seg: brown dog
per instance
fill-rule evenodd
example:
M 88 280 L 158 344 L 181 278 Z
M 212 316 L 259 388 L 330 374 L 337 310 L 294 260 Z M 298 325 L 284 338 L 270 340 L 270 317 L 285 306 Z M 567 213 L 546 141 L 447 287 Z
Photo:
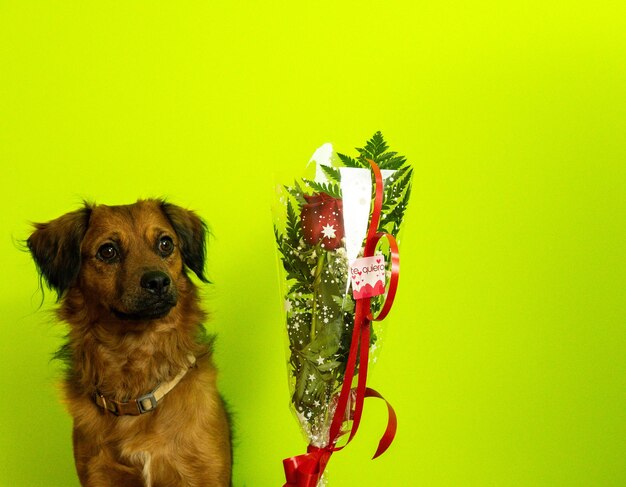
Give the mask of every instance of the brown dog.
M 59 317 L 70 325 L 68 342 L 58 353 L 68 364 L 65 391 L 68 407 L 74 421 L 73 438 L 76 467 L 82 485 L 92 487 L 229 486 L 231 477 L 231 450 L 229 426 L 223 403 L 216 389 L 216 372 L 211 359 L 211 338 L 207 337 L 202 324 L 206 314 L 200 309 L 196 288 L 187 274 L 187 268 L 204 281 L 205 225 L 196 214 L 160 200 L 144 200 L 128 206 L 87 206 L 45 224 L 37 224 L 27 244 L 42 276 L 60 296 Z

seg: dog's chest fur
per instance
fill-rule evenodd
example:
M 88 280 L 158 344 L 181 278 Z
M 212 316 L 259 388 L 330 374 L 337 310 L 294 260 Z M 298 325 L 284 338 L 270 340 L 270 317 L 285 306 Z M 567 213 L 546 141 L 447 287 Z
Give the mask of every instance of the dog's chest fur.
M 144 483 L 145 487 L 152 487 L 151 462 L 151 454 L 142 450 L 141 452 L 132 453 L 129 457 L 129 459 L 132 463 L 134 465 L 141 469 Z

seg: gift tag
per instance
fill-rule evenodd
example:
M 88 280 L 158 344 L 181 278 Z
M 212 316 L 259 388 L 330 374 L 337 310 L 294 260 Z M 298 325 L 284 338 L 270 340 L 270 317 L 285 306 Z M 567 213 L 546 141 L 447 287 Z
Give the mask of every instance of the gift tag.
M 385 277 L 386 273 L 385 264 L 385 260 L 383 255 L 375 255 L 375 256 L 360 258 L 355 260 L 351 266 L 351 279 L 354 299 L 360 299 L 372 297 L 384 294 L 385 290 Z

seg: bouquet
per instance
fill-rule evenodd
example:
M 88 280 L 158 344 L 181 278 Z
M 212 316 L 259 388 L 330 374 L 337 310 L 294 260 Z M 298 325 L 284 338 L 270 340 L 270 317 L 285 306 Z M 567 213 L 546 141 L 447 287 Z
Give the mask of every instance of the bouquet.
M 309 444 L 309 457 L 298 460 L 315 464 L 308 470 L 315 470 L 311 485 L 316 485 L 332 451 L 339 449 L 337 442 L 350 429 L 352 438 L 360 418 L 360 403 L 365 395 L 378 395 L 364 386 L 369 353 L 379 349 L 380 330 L 371 323 L 375 314 L 387 314 L 397 283 L 397 246 L 394 238 L 400 229 L 410 197 L 412 169 L 406 162 L 406 158 L 390 150 L 381 133 L 377 132 L 354 157 L 334 152 L 330 144 L 322 145 L 312 157 L 316 174 L 279 188 L 275 218 L 275 236 L 284 275 L 283 286 L 288 346 L 288 366 L 292 408 Z M 389 241 L 376 250 L 376 243 L 385 235 Z M 352 389 L 352 381 L 359 381 L 361 393 Z M 391 254 L 391 266 L 384 265 Z

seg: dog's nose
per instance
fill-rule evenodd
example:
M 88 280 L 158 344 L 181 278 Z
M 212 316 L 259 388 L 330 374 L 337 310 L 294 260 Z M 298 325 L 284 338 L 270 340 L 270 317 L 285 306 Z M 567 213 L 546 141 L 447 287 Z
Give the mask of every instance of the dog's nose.
M 147 271 L 142 277 L 140 283 L 142 288 L 151 293 L 156 294 L 162 294 L 166 292 L 171 282 L 169 276 L 163 272 L 159 271 Z

